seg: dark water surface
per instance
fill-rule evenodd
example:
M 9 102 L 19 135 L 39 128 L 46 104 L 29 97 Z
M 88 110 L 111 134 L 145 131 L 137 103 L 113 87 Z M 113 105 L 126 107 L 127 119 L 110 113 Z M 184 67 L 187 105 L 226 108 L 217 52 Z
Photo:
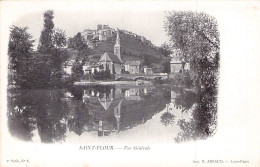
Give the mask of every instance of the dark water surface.
M 60 142 L 64 143 L 68 142 L 77 143 L 90 143 L 91 141 L 107 139 L 128 140 L 132 139 L 145 141 L 150 140 L 156 142 L 180 142 L 199 139 L 205 139 L 213 134 L 216 128 L 216 113 L 217 108 L 216 99 L 207 93 L 196 93 L 192 91 L 180 88 L 164 87 L 130 87 L 108 86 L 88 86 L 84 87 L 74 87 L 69 89 L 11 90 L 8 94 L 8 123 L 9 131 L 13 137 L 26 141 L 30 141 L 48 143 Z

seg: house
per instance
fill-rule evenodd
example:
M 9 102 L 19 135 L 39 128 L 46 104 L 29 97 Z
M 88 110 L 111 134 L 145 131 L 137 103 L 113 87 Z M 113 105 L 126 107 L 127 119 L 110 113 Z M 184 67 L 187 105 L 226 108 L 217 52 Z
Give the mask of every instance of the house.
M 144 74 L 152 74 L 153 72 L 152 68 L 150 67 L 144 66 Z
M 131 74 L 140 74 L 141 72 L 141 61 L 127 61 L 124 63 L 125 71 L 130 73 Z
M 72 73 L 72 68 L 75 61 L 73 60 L 69 60 L 71 61 L 66 61 L 63 65 L 63 70 L 66 76 L 67 75 L 71 75 Z
M 170 62 L 170 65 L 171 73 L 182 73 L 183 71 L 183 62 L 174 57 L 173 57 Z
M 96 70 L 97 72 L 104 71 L 104 67 L 97 62 L 87 62 L 83 65 L 82 69 L 83 67 L 84 75 L 89 74 L 93 74 Z
M 74 49 L 68 48 L 67 50 L 69 57 L 69 59 L 62 64 L 62 67 L 65 75 L 70 75 L 72 74 L 72 70 L 73 64 L 74 64 L 78 54 L 78 51 Z

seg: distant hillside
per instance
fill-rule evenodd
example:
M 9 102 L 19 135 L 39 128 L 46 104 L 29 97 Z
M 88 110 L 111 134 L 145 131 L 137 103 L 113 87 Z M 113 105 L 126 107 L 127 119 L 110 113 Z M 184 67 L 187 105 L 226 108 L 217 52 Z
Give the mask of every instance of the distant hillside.
M 120 32 L 121 52 L 122 57 L 123 61 L 130 60 L 143 60 L 145 65 L 151 65 L 155 67 L 160 68 L 161 64 L 165 59 L 165 58 L 161 52 L 159 51 L 158 47 L 156 47 L 151 44 L 147 44 L 137 37 L 132 36 L 124 33 L 125 32 Z M 92 51 L 92 54 L 101 54 L 105 52 L 109 52 L 113 53 L 114 46 L 116 38 L 116 33 L 115 33 L 106 41 L 97 41 L 95 46 Z

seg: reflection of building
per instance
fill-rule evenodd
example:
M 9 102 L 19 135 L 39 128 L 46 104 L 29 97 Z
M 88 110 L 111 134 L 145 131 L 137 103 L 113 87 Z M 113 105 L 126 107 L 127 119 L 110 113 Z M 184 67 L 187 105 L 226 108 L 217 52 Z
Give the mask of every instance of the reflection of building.
M 141 100 L 140 93 L 140 89 L 138 88 L 131 88 L 127 90 L 125 90 L 125 99 L 128 100 L 133 100 L 140 101 Z
M 114 100 L 114 93 L 113 89 L 110 89 L 110 90 L 109 94 L 108 92 L 104 93 L 100 96 L 103 96 L 98 98 L 98 99 L 100 103 L 106 111 L 107 109 L 108 111 L 108 108 L 113 100 Z
M 149 87 L 143 89 L 144 95 L 146 95 L 151 92 L 152 92 L 152 89 L 154 88 L 147 88 Z
M 185 113 L 181 104 L 178 103 L 181 103 L 177 101 L 178 96 L 180 96 L 180 93 L 177 92 L 172 90 L 171 93 L 171 102 L 168 104 L 166 104 L 166 108 L 167 112 L 169 112 L 175 115 L 176 122 L 177 124 L 178 120 L 183 119 L 189 119 L 191 115 L 191 112 L 186 112 L 185 110 Z
M 101 118 L 100 122 L 99 120 L 98 136 L 105 136 L 112 132 L 119 132 L 120 130 L 120 125 L 121 109 L 122 99 L 116 99 L 114 100 L 106 101 L 105 105 L 101 103 L 104 103 L 100 101 L 100 102 L 105 109 L 108 115 L 108 118 Z M 112 115 L 110 114 L 113 114 L 113 118 L 109 117 Z M 111 121 L 106 121 L 106 119 L 110 120 Z
M 68 109 L 69 116 L 68 117 L 72 131 L 78 134 L 78 130 L 82 130 L 82 133 L 87 132 L 95 132 L 99 136 L 106 136 L 111 135 L 111 133 L 127 130 L 142 124 L 149 120 L 157 113 L 163 110 L 165 105 L 169 100 L 169 95 L 167 99 L 161 93 L 156 96 L 150 93 L 152 88 L 148 87 L 145 91 L 143 88 L 137 87 L 138 88 L 103 86 L 91 86 L 89 87 L 85 87 L 82 92 L 78 91 L 76 92 L 81 95 L 83 101 L 74 98 L 70 98 L 65 101 L 66 105 L 65 109 Z M 139 97 L 138 99 L 132 100 L 127 100 L 127 98 L 133 98 Z M 141 96 L 143 100 L 138 100 Z M 150 94 L 151 95 L 147 96 L 148 92 Z M 143 94 L 147 94 L 143 96 Z

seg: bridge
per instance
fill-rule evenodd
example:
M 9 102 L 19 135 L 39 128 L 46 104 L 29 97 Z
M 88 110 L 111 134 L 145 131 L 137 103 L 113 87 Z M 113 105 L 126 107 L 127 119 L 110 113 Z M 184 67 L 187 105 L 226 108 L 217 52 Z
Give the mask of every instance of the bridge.
M 168 78 L 168 74 L 166 73 L 154 73 L 152 74 L 115 74 L 115 80 L 123 79 L 123 78 L 135 80 L 142 79 L 166 79 Z

